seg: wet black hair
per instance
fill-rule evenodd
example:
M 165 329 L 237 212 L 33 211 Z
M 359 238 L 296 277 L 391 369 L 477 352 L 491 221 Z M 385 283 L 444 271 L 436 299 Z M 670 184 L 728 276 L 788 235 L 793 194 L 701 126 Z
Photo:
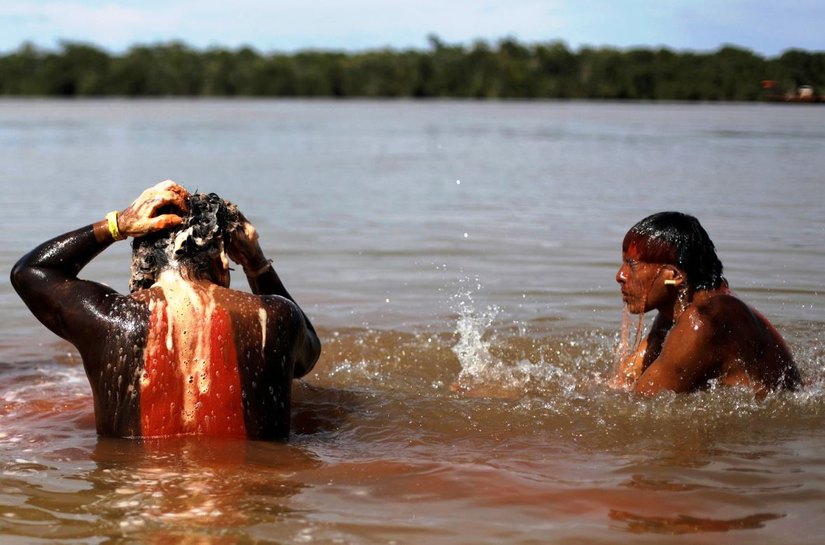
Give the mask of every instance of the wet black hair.
M 209 276 L 214 265 L 214 260 L 220 257 L 232 231 L 239 226 L 237 207 L 225 201 L 214 193 L 206 194 L 194 192 L 187 196 L 188 212 L 183 215 L 180 210 L 159 211 L 181 214 L 184 223 L 177 227 L 134 239 L 132 243 L 132 253 L 131 278 L 129 284 L 130 292 L 149 288 L 156 282 L 161 271 L 169 267 L 175 262 L 194 270 L 195 274 Z
M 624 239 L 622 248 L 625 253 L 632 247 L 640 260 L 651 263 L 675 265 L 686 274 L 688 285 L 696 289 L 717 289 L 726 283 L 722 275 L 723 266 L 716 253 L 715 247 L 708 234 L 695 217 L 681 212 L 667 211 L 651 215 L 641 220 L 630 229 Z

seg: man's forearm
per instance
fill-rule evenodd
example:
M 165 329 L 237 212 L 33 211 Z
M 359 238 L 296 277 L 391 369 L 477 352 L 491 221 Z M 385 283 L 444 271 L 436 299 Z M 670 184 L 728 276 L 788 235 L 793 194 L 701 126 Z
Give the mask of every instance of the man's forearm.
M 16 263 L 11 272 L 11 282 L 17 292 L 34 315 L 51 330 L 61 336 L 65 336 L 65 325 L 61 309 L 77 295 L 80 281 L 77 276 L 81 269 L 112 243 L 113 238 L 102 231 L 97 223 L 70 232 L 54 238 L 40 245 L 24 256 Z
M 107 230 L 106 220 L 95 224 L 89 225 L 54 238 L 41 244 L 20 259 L 12 270 L 12 283 L 18 288 L 19 283 L 30 269 L 41 269 L 46 271 L 44 276 L 58 279 L 75 278 L 82 268 L 109 246 L 113 241 Z
M 255 295 L 277 295 L 285 298 L 295 303 L 283 284 L 273 266 L 271 260 L 264 260 L 258 267 L 244 268 L 244 272 L 247 278 L 250 288 Z

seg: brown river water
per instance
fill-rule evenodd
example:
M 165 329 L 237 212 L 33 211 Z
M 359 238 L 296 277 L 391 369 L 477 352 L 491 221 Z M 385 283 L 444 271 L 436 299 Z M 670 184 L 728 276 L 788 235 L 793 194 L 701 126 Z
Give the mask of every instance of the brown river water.
M 0 243 L 0 543 L 126 543 L 243 544 L 247 543 L 458 544 L 747 543 L 822 544 L 825 531 L 825 107 L 802 105 L 311 101 L 50 101 L 0 100 L 0 175 L 4 207 Z M 166 178 L 235 201 L 260 231 L 262 246 L 320 333 L 324 351 L 314 372 L 294 385 L 293 434 L 286 443 L 188 438 L 140 441 L 100 438 L 94 432 L 91 395 L 77 352 L 36 322 L 8 284 L 8 271 L 19 257 L 40 242 L 125 207 L 146 187 Z M 668 208 L 696 214 L 712 236 L 733 290 L 771 319 L 790 344 L 807 385 L 800 391 L 757 398 L 747 391 L 717 388 L 693 394 L 642 399 L 607 388 L 623 314 L 616 276 L 624 231 L 645 215 Z M 126 291 L 129 247 L 123 242 L 98 257 L 81 275 Z M 456 381 L 473 385 L 469 393 L 450 388 Z

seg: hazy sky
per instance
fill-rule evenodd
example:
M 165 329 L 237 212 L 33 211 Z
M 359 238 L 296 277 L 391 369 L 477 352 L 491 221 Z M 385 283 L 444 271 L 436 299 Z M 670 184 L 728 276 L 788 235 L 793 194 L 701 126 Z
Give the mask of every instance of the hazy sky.
M 52 49 L 63 39 L 93 43 L 112 52 L 122 52 L 131 45 L 180 40 L 196 48 L 252 46 L 262 52 L 291 51 L 308 48 L 358 50 L 384 47 L 403 48 L 426 48 L 428 34 L 435 34 L 448 43 L 471 43 L 478 38 L 493 42 L 510 35 L 524 42 L 563 41 L 576 50 L 582 46 L 666 46 L 678 50 L 713 50 L 724 44 L 735 44 L 772 57 L 789 48 L 825 51 L 825 0 L 359 0 L 0 0 L 0 51 L 7 52 L 27 41 Z

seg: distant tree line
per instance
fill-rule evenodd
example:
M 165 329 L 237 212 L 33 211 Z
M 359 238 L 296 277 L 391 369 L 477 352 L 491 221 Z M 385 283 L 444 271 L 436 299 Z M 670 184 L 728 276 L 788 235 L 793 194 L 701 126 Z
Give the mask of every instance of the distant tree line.
M 195 50 L 180 42 L 135 46 L 118 56 L 86 43 L 64 42 L 56 52 L 25 44 L 9 54 L 0 55 L 0 96 L 100 97 L 105 96 L 146 97 L 173 96 L 204 97 L 452 97 L 456 98 L 685 100 L 690 101 L 752 101 L 766 98 L 766 93 L 791 93 L 804 84 L 825 93 L 825 53 L 791 49 L 774 58 L 765 58 L 740 47 L 726 46 L 714 52 L 678 52 L 666 48 L 650 49 L 582 48 L 574 52 L 561 42 L 523 44 L 509 38 L 492 44 L 481 40 L 470 46 L 450 45 L 431 35 L 427 50 L 373 50 L 353 53 L 311 50 L 288 54 L 277 53 L 263 54 L 251 48 Z

